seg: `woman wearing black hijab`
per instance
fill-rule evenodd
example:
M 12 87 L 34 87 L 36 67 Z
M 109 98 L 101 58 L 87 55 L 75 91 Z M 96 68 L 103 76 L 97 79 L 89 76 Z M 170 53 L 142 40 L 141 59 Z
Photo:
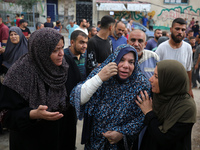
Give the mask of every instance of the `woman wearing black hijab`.
M 80 76 L 76 75 L 76 65 L 71 62 L 69 58 L 66 57 L 68 62 L 63 58 L 64 54 L 63 48 L 64 46 L 64 37 L 53 29 L 45 28 L 44 29 L 38 30 L 33 33 L 29 39 L 28 44 L 29 52 L 18 60 L 8 71 L 5 77 L 1 91 L 0 104 L 0 111 L 4 112 L 3 123 L 6 127 L 10 129 L 10 150 L 59 150 L 68 149 L 73 150 L 75 149 L 76 129 L 76 115 L 75 110 L 69 103 L 69 95 L 71 90 L 80 80 Z
M 14 62 L 20 58 L 20 57 L 28 52 L 28 45 L 27 40 L 23 34 L 20 28 L 18 27 L 11 27 L 9 30 L 9 35 L 6 48 L 4 53 L 3 54 L 3 61 L 2 65 L 3 73 L 6 73 L 9 68 L 11 67 Z
M 145 134 L 144 134 L 140 148 L 140 150 L 191 150 L 191 131 L 193 126 L 196 121 L 196 107 L 194 99 L 188 94 L 189 84 L 189 80 L 185 69 L 181 63 L 177 61 L 173 60 L 165 60 L 158 62 L 153 75 L 149 80 L 151 82 L 153 95 L 153 100 L 148 96 L 147 92 L 142 93 L 142 100 L 138 95 L 138 100 L 136 102 L 139 106 L 145 115 L 145 119 L 144 122 L 147 127 Z

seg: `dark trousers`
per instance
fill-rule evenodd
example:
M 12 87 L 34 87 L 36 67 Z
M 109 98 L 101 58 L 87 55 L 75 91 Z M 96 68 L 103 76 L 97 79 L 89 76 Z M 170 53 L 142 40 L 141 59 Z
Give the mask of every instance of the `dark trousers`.
M 153 26 L 149 26 L 149 30 L 152 31 L 153 31 Z
M 192 81 L 193 87 L 197 87 L 197 85 L 196 81 L 198 81 L 200 84 L 199 70 L 200 66 L 200 64 L 196 70 L 195 69 L 193 66 L 192 75 Z

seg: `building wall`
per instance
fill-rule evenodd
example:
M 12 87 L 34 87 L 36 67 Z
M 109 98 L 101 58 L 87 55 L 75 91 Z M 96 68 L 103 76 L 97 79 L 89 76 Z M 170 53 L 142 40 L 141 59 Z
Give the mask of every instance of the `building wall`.
M 155 0 L 151 3 L 153 3 L 151 6 L 151 10 L 148 14 L 148 16 L 152 15 L 156 23 L 155 24 L 155 28 L 168 29 L 171 27 L 172 21 L 176 18 L 180 17 L 185 19 L 186 17 L 188 24 L 192 19 L 193 16 L 195 19 L 195 21 L 200 21 L 200 8 L 197 7 L 200 6 L 200 1 L 196 1 L 192 0 L 189 1 L 189 4 L 182 4 L 178 5 L 170 4 L 164 4 L 164 0 Z M 151 0 L 147 0 L 145 1 L 151 2 Z
M 165 5 L 164 0 L 144 0 L 147 2 L 151 3 L 151 8 L 150 12 L 123 12 L 125 11 L 113 12 L 115 13 L 113 17 L 117 19 L 121 19 L 124 15 L 128 20 L 130 17 L 135 20 L 133 21 L 140 22 L 142 18 L 146 13 L 148 16 L 152 15 L 154 20 L 155 20 L 155 24 L 154 28 L 159 28 L 163 30 L 169 30 L 171 26 L 172 21 L 176 18 L 179 17 L 186 18 L 188 23 L 189 22 L 190 22 L 193 16 L 196 20 L 200 21 L 200 8 L 198 8 L 200 5 L 200 0 L 197 1 L 193 0 L 189 0 L 189 4 L 182 4 L 178 5 L 172 4 L 166 4 Z M 109 15 L 109 12 L 97 11 L 96 0 L 93 0 L 93 20 L 96 25 L 96 22 L 101 19 L 101 17 L 105 15 Z

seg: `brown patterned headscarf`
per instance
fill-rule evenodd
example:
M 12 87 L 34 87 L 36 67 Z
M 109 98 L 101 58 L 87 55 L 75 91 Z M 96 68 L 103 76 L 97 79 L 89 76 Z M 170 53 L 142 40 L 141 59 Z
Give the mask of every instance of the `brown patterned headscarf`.
M 51 59 L 50 56 L 53 51 L 61 38 L 64 42 L 64 37 L 54 29 L 48 28 L 43 28 L 32 33 L 30 37 L 28 42 L 28 46 L 29 52 L 16 62 L 8 71 L 4 80 L 3 85 L 7 86 L 15 91 L 21 95 L 25 100 L 29 102 L 29 106 L 34 109 L 38 108 L 39 105 L 47 105 L 49 111 L 61 111 L 66 110 L 66 98 L 67 94 L 65 84 L 67 79 L 68 69 L 69 67 L 63 57 L 63 62 L 61 66 L 56 66 Z

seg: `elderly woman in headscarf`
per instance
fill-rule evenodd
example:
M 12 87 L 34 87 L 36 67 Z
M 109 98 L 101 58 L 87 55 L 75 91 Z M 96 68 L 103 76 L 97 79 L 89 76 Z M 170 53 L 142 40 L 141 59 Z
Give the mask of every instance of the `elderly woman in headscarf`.
M 11 27 L 9 30 L 9 35 L 6 48 L 4 53 L 3 54 L 3 61 L 2 65 L 3 73 L 6 73 L 8 69 L 12 66 L 14 62 L 20 58 L 20 57 L 28 52 L 28 47 L 27 40 L 23 34 L 20 28 L 18 27 Z
M 188 94 L 189 84 L 188 76 L 185 69 L 182 64 L 175 60 L 165 60 L 158 62 L 153 75 L 149 80 L 151 82 L 153 95 L 153 101 L 146 92 L 141 92 L 142 98 L 138 97 L 138 101 L 136 102 L 142 110 L 145 115 L 145 119 L 144 122 L 147 127 L 146 131 L 144 134 L 140 148 L 140 150 L 145 150 L 149 149 L 154 150 L 191 150 L 191 131 L 194 124 L 196 120 L 196 106 L 194 101 L 192 97 Z
M 76 108 L 78 117 L 82 118 L 84 114 L 84 121 L 82 139 L 82 143 L 85 144 L 85 150 L 98 149 L 110 149 L 114 150 L 121 149 L 130 149 L 131 143 L 128 141 L 134 141 L 129 139 L 131 139 L 138 135 L 138 134 L 143 127 L 143 121 L 144 117 L 141 110 L 135 102 L 136 96 L 141 90 L 145 90 L 150 91 L 150 85 L 145 76 L 141 72 L 138 65 L 138 59 L 137 52 L 132 46 L 128 45 L 122 45 L 117 48 L 115 52 L 110 55 L 101 65 L 93 70 L 88 77 L 87 80 L 81 83 L 74 88 L 70 96 L 70 101 Z
M 75 149 L 76 129 L 76 116 L 75 109 L 69 104 L 69 94 L 72 89 L 80 80 L 80 76 L 76 78 L 76 72 L 72 72 L 77 65 L 71 66 L 73 60 L 68 62 L 63 58 L 64 54 L 64 37 L 55 30 L 48 28 L 35 31 L 30 37 L 29 40 L 29 52 L 18 60 L 12 66 L 8 71 L 4 80 L 0 100 L 0 109 L 2 116 L 1 116 L 4 126 L 10 129 L 10 150 L 59 150 L 68 149 L 73 150 Z

